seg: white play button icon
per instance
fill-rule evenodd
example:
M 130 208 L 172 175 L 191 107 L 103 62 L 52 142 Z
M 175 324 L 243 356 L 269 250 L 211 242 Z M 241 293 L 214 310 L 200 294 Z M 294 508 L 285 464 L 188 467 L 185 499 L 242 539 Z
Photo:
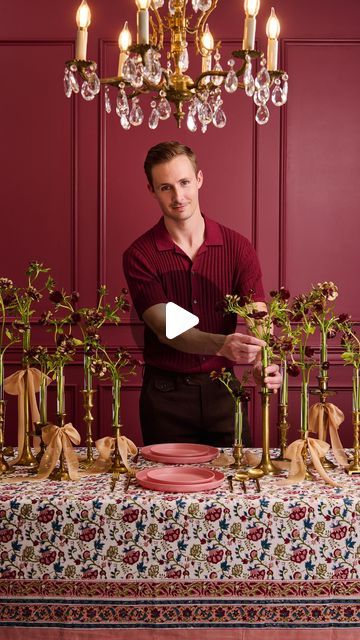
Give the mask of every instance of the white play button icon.
M 173 339 L 179 335 L 192 328 L 200 322 L 198 317 L 172 302 L 166 303 L 166 337 L 169 339 Z

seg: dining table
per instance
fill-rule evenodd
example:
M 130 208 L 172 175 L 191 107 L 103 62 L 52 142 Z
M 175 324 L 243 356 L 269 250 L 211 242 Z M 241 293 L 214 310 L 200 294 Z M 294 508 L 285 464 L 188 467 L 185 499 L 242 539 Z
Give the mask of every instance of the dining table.
M 337 486 L 327 484 L 315 474 L 315 480 L 291 484 L 284 474 L 239 483 L 234 477 L 235 469 L 215 466 L 212 461 L 190 465 L 173 465 L 144 459 L 140 454 L 135 465 L 138 472 L 166 480 L 160 488 L 144 487 L 135 476 L 121 475 L 113 484 L 109 473 L 85 474 L 75 481 L 61 482 L 31 478 L 17 482 L 16 477 L 24 474 L 24 469 L 0 476 L 0 640 L 90 640 L 123 640 L 268 640 L 310 638 L 357 640 L 360 636 L 360 477 L 347 475 L 341 466 L 328 471 Z M 190 468 L 212 471 L 214 475 L 196 471 L 195 478 L 217 477 L 214 488 L 194 482 L 175 491 L 171 483 L 173 469 L 179 478 L 179 468 L 188 473 Z

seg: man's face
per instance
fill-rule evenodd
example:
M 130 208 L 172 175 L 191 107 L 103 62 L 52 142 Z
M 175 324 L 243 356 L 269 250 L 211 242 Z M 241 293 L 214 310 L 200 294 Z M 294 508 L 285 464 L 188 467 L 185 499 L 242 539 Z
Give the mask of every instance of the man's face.
M 169 161 L 156 165 L 152 169 L 153 187 L 147 185 L 150 191 L 158 202 L 164 216 L 175 221 L 184 221 L 195 215 L 200 213 L 198 193 L 203 181 L 202 171 L 200 171 L 196 174 L 192 164 L 186 155 L 179 155 Z

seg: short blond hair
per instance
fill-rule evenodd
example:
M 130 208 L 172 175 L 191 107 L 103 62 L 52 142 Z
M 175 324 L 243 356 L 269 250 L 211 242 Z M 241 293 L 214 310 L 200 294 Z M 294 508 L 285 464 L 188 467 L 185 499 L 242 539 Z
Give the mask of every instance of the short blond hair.
M 177 156 L 184 155 L 190 160 L 196 174 L 198 173 L 197 157 L 190 147 L 187 146 L 176 141 L 169 141 L 165 142 L 162 142 L 150 148 L 147 154 L 144 164 L 144 168 L 149 184 L 153 189 L 152 168 L 156 165 L 168 162 Z

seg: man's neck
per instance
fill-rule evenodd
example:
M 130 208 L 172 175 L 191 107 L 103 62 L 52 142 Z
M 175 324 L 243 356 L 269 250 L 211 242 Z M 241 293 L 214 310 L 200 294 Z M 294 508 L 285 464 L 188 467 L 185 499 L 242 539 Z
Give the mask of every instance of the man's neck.
M 205 233 L 205 222 L 199 210 L 199 215 L 193 216 L 190 219 L 178 222 L 164 217 L 164 224 L 172 240 L 176 244 L 192 259 L 194 258 L 198 250 L 204 241 Z

